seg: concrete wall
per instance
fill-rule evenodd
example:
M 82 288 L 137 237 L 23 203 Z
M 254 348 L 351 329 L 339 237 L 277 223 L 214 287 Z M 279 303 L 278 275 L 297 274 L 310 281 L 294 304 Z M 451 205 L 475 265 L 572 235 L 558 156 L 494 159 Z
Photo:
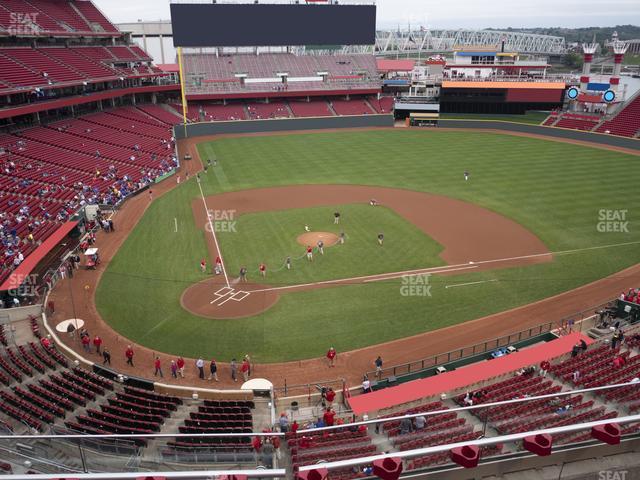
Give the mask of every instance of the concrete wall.
M 194 137 L 221 134 L 234 134 L 283 131 L 350 128 L 379 127 L 393 127 L 394 123 L 393 116 L 388 114 L 371 114 L 373 115 L 351 116 L 323 117 L 277 119 L 194 123 L 187 126 L 187 137 Z M 174 128 L 176 139 L 185 139 L 184 129 L 181 125 Z
M 610 135 L 549 127 L 542 126 L 499 121 L 459 120 L 446 120 L 440 119 L 438 123 L 440 127 L 447 128 L 490 129 L 504 130 L 514 132 L 582 141 L 636 150 L 640 151 L 640 140 Z
M 0 312 L 0 323 L 11 323 L 21 321 L 27 319 L 31 316 L 38 317 L 42 312 L 42 306 L 39 304 L 35 305 L 31 305 L 22 307 L 1 309 Z

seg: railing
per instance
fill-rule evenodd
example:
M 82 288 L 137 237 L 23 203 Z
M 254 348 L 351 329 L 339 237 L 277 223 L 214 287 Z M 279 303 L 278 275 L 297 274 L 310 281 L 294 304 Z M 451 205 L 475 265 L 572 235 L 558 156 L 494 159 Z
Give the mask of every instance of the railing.
M 507 346 L 542 334 L 551 332 L 558 325 L 553 322 L 548 322 L 528 329 L 462 348 L 406 363 L 383 368 L 380 379 L 405 375 L 466 358 L 475 355 L 486 353 L 501 347 Z M 368 371 L 367 376 L 371 379 L 375 378 L 377 372 L 373 371 Z
M 578 312 L 570 316 L 564 317 L 555 322 L 548 322 L 517 332 L 444 353 L 437 354 L 433 356 L 406 363 L 383 368 L 380 379 L 405 375 L 459 360 L 475 355 L 487 353 L 498 348 L 508 346 L 514 343 L 520 342 L 545 333 L 556 333 L 560 335 L 582 330 L 584 320 L 594 316 L 596 311 L 609 304 L 611 302 L 605 302 Z M 371 379 L 376 378 L 376 371 L 368 371 L 367 376 Z
M 28 449 L 40 452 L 45 451 L 49 458 L 66 458 L 70 464 L 61 466 L 65 471 L 88 472 L 115 472 L 115 474 L 97 473 L 90 475 L 74 475 L 74 478 L 105 478 L 114 479 L 139 477 L 142 471 L 193 470 L 193 461 L 202 468 L 208 468 L 203 463 L 224 462 L 223 468 L 230 469 L 229 462 L 222 459 L 206 461 L 199 458 L 201 448 L 195 447 L 184 451 L 194 456 L 165 459 L 162 452 L 157 458 L 148 449 L 163 451 L 165 442 L 186 439 L 245 439 L 246 459 L 242 460 L 233 471 L 239 474 L 253 476 L 259 458 L 264 459 L 265 452 L 255 453 L 247 442 L 248 438 L 255 437 L 284 439 L 285 434 L 281 432 L 255 432 L 251 433 L 204 434 L 192 433 L 159 433 L 135 435 L 95 434 L 76 434 L 0 435 L 0 445 L 24 445 Z M 479 419 L 471 423 L 474 432 L 485 434 L 484 438 L 462 443 L 466 445 L 487 446 L 505 442 L 514 442 L 536 433 L 567 434 L 614 422 L 622 425 L 633 424 L 634 435 L 639 433 L 640 415 L 631 415 L 618 418 L 610 418 L 584 423 L 567 424 L 561 427 L 504 435 L 494 435 L 480 419 L 480 414 L 489 409 L 521 405 L 525 411 L 528 404 L 553 401 L 560 399 L 602 393 L 616 389 L 640 386 L 640 382 L 631 382 L 574 390 L 503 401 L 387 417 L 320 428 L 300 429 L 293 438 L 299 439 L 316 433 L 327 434 L 358 430 L 363 426 L 369 429 L 384 430 L 383 424 L 424 416 L 428 425 L 439 425 L 438 416 L 465 413 L 473 414 Z M 385 455 L 358 458 L 351 460 L 323 464 L 329 469 L 370 464 L 375 459 L 390 457 L 409 459 L 423 455 L 448 451 L 459 444 L 452 443 L 425 448 L 419 448 L 407 451 L 392 451 Z M 134 457 L 129 454 L 107 448 L 111 445 L 126 445 L 137 440 L 145 440 L 146 446 Z M 193 471 L 181 478 L 199 478 L 227 474 L 227 470 L 216 470 L 208 475 L 203 471 Z M 284 471 L 275 469 L 260 470 L 260 477 L 270 477 L 285 476 Z M 432 429 L 430 433 L 446 432 L 451 428 L 442 423 L 442 429 Z M 521 417 L 535 420 L 537 414 L 522 413 Z M 131 466 L 131 458 L 142 461 L 143 466 Z M 30 480 L 55 478 L 50 476 L 29 476 Z M 173 477 L 173 474 L 158 473 L 153 476 Z M 577 441 L 570 439 L 564 443 L 575 446 Z M 119 476 L 121 471 L 129 471 L 129 476 Z M 129 462 L 130 468 L 124 468 L 124 462 Z M 300 467 L 304 471 L 314 467 Z M 570 413 L 563 418 L 571 419 Z M 94 451 L 98 446 L 101 452 Z M 608 411 L 620 411 L 612 408 Z

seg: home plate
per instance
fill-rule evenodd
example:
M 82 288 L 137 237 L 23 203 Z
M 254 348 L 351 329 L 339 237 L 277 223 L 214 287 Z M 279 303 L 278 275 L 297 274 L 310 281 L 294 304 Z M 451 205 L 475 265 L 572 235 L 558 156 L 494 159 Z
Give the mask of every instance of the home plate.
M 231 287 L 222 287 L 214 293 L 215 298 L 209 303 L 218 306 L 222 306 L 227 302 L 231 300 L 239 302 L 241 301 L 250 295 L 250 292 L 245 291 L 241 290 L 236 290 Z

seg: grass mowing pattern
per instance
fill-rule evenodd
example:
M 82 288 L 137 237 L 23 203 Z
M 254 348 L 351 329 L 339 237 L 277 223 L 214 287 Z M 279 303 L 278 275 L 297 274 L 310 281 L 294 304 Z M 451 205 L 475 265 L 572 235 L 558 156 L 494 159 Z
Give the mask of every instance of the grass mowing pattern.
M 360 203 L 335 207 L 321 207 L 246 214 L 239 217 L 236 227 L 237 232 L 222 232 L 217 235 L 230 277 L 238 277 L 241 266 L 247 266 L 249 280 L 260 281 L 258 267 L 262 261 L 267 267 L 269 285 L 289 285 L 295 283 L 308 283 L 339 278 L 346 278 L 443 265 L 443 261 L 438 257 L 443 248 L 419 229 L 390 209 L 382 206 L 374 207 Z M 325 255 L 315 252 L 313 263 L 306 260 L 305 247 L 296 242 L 298 235 L 304 233 L 304 225 L 310 225 L 312 230 L 339 234 L 344 231 L 347 239 L 344 245 L 325 247 Z M 340 225 L 334 225 L 332 213 L 337 210 L 342 216 Z M 292 269 L 287 271 L 283 265 L 288 254 L 292 260 Z M 385 244 L 381 247 L 377 242 L 377 236 L 381 231 L 385 236 Z
M 181 309 L 178 298 L 188 285 L 202 278 L 197 265 L 206 252 L 203 230 L 192 221 L 191 200 L 199 195 L 194 179 L 154 202 L 107 269 L 97 290 L 97 305 L 103 317 L 122 335 L 157 350 L 194 357 L 204 354 L 225 361 L 248 352 L 258 362 L 284 361 L 323 355 L 329 344 L 345 351 L 446 326 L 525 304 L 584 284 L 640 262 L 640 249 L 637 245 L 558 256 L 552 264 L 432 278 L 432 297 L 402 297 L 399 280 L 286 294 L 271 310 L 253 318 L 223 321 L 198 318 Z M 230 138 L 199 146 L 202 157 L 217 157 L 219 165 L 203 175 L 202 186 L 206 195 L 232 190 L 290 184 L 323 183 L 380 185 L 442 194 L 473 202 L 512 218 L 536 233 L 552 252 L 640 240 L 640 196 L 632 186 L 640 183 L 637 157 L 564 143 L 489 133 L 398 130 Z M 630 233 L 597 233 L 598 209 L 627 209 Z M 499 281 L 461 288 L 445 289 L 446 284 L 482 281 L 490 279 Z M 472 180 L 464 182 L 461 175 L 468 168 Z M 179 219 L 179 233 L 174 233 L 174 217 Z

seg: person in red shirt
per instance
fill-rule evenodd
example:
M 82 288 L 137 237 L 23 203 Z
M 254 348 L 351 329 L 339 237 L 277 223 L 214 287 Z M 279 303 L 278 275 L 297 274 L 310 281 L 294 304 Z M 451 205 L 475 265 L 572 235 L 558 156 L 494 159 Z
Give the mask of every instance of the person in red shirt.
M 323 419 L 325 423 L 326 426 L 333 426 L 334 424 L 335 413 L 329 406 L 323 415 Z
M 178 370 L 179 373 L 182 378 L 184 378 L 184 374 L 185 362 L 183 358 L 179 356 L 176 362 Z
M 132 345 L 128 345 L 125 351 L 126 363 L 129 365 L 133 367 L 134 366 L 133 362 L 134 352 L 131 346 Z
M 154 371 L 154 376 L 157 376 L 159 373 L 159 375 L 162 379 L 163 375 L 163 373 L 161 367 L 161 362 L 159 357 L 157 355 L 154 362 L 155 373 Z
M 326 393 L 325 396 L 326 401 L 329 407 L 331 407 L 336 395 L 334 390 L 331 388 L 329 388 Z
M 100 349 L 102 344 L 102 339 L 98 336 L 96 335 L 93 340 L 93 344 L 96 349 L 96 353 L 100 355 L 101 351 Z
M 90 352 L 90 340 L 91 342 L 89 335 L 83 335 L 81 339 L 81 340 L 83 347 L 86 352 Z
M 337 355 L 337 353 L 333 346 L 328 351 L 326 355 L 327 358 L 329 362 L 329 367 L 334 367 L 335 365 L 335 359 Z
M 262 441 L 261 437 L 256 437 L 258 436 L 254 437 L 252 441 L 252 445 L 255 451 L 258 452 L 261 450 L 262 446 Z
M 546 377 L 547 373 L 551 366 L 549 361 L 547 360 L 545 360 L 540 363 L 540 372 L 543 377 Z
M 293 434 L 294 434 L 298 431 L 299 427 L 299 425 L 295 419 L 291 425 L 290 424 L 290 429 Z
M 306 254 L 307 258 L 309 261 L 313 261 L 313 249 L 311 246 L 307 246 L 306 250 Z
M 263 278 L 266 277 L 266 265 L 263 263 L 261 263 L 259 267 L 259 269 L 260 273 Z
M 245 382 L 249 380 L 249 363 L 246 359 L 242 361 L 241 370 Z
M 44 337 L 41 339 L 41 343 L 44 348 L 48 350 L 50 348 L 51 344 L 51 343 L 48 337 Z

